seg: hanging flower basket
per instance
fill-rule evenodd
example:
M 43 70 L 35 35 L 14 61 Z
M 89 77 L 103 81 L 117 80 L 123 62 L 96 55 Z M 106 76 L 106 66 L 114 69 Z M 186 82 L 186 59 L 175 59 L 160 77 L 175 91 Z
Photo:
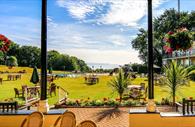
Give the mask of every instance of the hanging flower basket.
M 1 34 L 0 35 L 0 51 L 3 51 L 1 52 L 6 53 L 8 51 L 11 44 L 11 42 L 8 38 Z
M 166 53 L 167 53 L 171 54 L 173 51 L 178 50 L 182 50 L 184 51 L 191 48 L 193 43 L 193 37 L 189 30 L 188 30 L 185 28 L 179 28 L 181 29 L 177 29 L 174 33 L 173 31 L 169 31 L 165 36 L 164 38 L 165 46 L 163 47 Z

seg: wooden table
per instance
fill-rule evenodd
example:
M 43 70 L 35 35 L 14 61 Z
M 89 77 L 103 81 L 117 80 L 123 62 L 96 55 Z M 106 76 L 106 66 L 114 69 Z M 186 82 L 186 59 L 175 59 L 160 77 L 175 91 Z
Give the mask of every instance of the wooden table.
M 85 77 L 85 82 L 89 84 L 94 84 L 99 83 L 99 78 L 97 77 Z

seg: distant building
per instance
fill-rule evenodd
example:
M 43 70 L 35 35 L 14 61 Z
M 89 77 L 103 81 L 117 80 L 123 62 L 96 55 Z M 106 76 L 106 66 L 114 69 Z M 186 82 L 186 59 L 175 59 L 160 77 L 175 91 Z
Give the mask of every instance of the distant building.
M 174 60 L 175 60 L 179 63 L 185 66 L 194 65 L 195 65 L 195 40 L 192 47 L 193 48 L 185 51 L 186 52 L 182 51 L 175 51 L 171 54 L 170 55 L 166 55 L 163 59 L 163 63 L 164 65 L 168 63 L 169 61 Z

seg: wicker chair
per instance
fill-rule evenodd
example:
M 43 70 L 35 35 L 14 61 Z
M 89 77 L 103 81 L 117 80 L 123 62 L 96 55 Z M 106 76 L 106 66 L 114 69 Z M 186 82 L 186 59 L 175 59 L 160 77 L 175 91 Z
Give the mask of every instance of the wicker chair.
M 16 97 L 20 97 L 20 94 L 23 98 L 24 97 L 24 93 L 20 90 L 19 90 L 16 88 L 14 88 L 15 95 L 15 99 Z
M 52 97 L 52 93 L 54 93 L 56 97 L 56 90 L 57 86 L 53 83 L 52 83 L 48 90 L 48 94 Z
M 42 127 L 44 119 L 44 117 L 42 113 L 37 111 L 32 113 L 28 116 L 26 116 L 28 117 L 24 119 L 21 125 L 21 127 L 25 127 L 23 126 L 27 127 Z M 26 126 L 25 125 L 26 123 Z
M 89 120 L 86 120 L 82 122 L 78 125 L 76 126 L 79 127 L 97 127 L 97 126 L 93 121 Z
M 69 111 L 68 111 L 64 113 L 59 117 L 58 118 L 53 126 L 53 127 L 57 127 L 58 124 L 61 119 L 60 126 L 58 127 L 76 127 L 76 118 L 74 113 Z

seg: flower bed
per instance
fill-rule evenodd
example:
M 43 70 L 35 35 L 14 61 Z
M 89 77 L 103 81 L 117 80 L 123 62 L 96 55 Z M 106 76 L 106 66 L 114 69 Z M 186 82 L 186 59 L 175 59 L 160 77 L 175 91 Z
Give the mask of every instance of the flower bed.
M 109 107 L 107 108 L 114 107 L 125 107 L 136 106 L 137 107 L 141 106 L 141 107 L 146 105 L 147 104 L 147 100 L 139 99 L 141 100 L 134 100 L 130 99 L 126 100 L 122 100 L 121 105 L 118 98 L 114 99 L 106 98 L 104 98 L 100 100 L 92 100 L 89 98 L 85 99 L 70 99 L 66 100 L 66 102 L 59 104 L 55 104 L 55 108 L 105 108 Z M 171 105 L 171 104 L 168 98 L 161 98 L 163 99 L 159 102 L 155 101 L 156 105 L 165 106 Z
M 131 106 L 142 106 L 146 104 L 146 101 L 142 100 L 138 101 L 140 100 L 123 100 L 120 105 L 119 99 L 114 99 L 104 98 L 101 100 L 92 100 L 88 98 L 89 99 L 82 99 L 72 100 L 70 99 L 68 100 L 64 103 L 60 104 L 56 104 L 55 106 L 56 108 L 69 107 L 116 107 L 120 106 L 124 107 Z

